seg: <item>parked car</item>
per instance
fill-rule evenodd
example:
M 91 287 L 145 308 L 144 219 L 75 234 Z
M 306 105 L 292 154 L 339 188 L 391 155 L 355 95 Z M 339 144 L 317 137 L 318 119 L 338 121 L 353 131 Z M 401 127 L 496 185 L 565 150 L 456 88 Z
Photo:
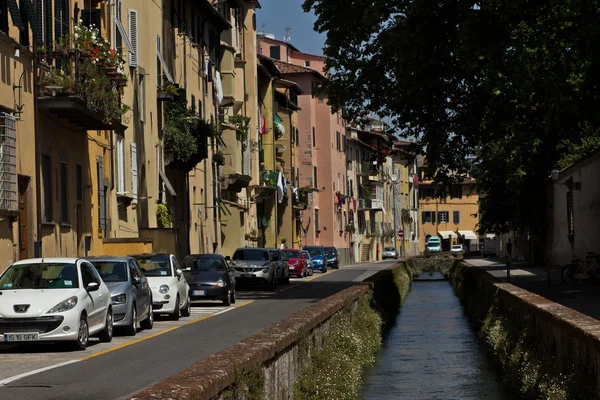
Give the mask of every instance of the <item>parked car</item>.
M 451 247 L 451 254 L 455 256 L 463 256 L 465 252 L 465 246 L 462 244 L 456 244 Z
M 0 332 L 4 342 L 72 341 L 75 349 L 83 350 L 87 347 L 90 336 L 97 335 L 101 342 L 111 342 L 113 335 L 113 312 L 110 291 L 94 267 L 87 260 L 74 258 L 45 258 L 24 260 L 12 264 L 0 277 Z
M 222 300 L 224 305 L 228 306 L 236 301 L 235 284 L 234 272 L 222 255 L 214 254 L 195 254 L 186 256 L 182 262 L 182 268 L 185 277 L 190 287 L 192 300 Z
M 147 279 L 142 273 L 134 257 L 124 257 L 90 257 L 86 258 L 96 269 L 110 291 L 114 316 L 114 327 L 125 327 L 125 333 L 132 336 L 136 335 L 138 324 L 144 329 L 153 329 L 152 293 Z
M 325 247 L 325 251 L 327 260 L 327 267 L 330 268 L 335 269 L 339 269 L 339 255 L 336 248 L 334 247 Z
M 235 271 L 234 273 L 236 284 L 260 284 L 267 285 L 270 290 L 275 290 L 278 285 L 277 272 L 278 262 L 273 259 L 270 252 L 265 248 L 238 248 L 231 258 L 226 257 L 226 260 L 231 263 Z
M 307 251 L 311 255 L 313 262 L 313 266 L 314 270 L 318 270 L 323 273 L 327 273 L 327 264 L 325 260 L 325 248 L 322 246 L 306 246 L 302 249 Z
M 442 244 L 440 238 L 436 236 L 433 236 L 429 238 L 425 247 L 425 251 L 428 252 L 441 252 L 442 250 Z
M 301 253 L 306 260 L 307 264 L 307 269 L 309 277 L 310 276 L 312 276 L 314 272 L 313 270 L 314 268 L 314 264 L 311 256 L 309 252 L 305 250 L 302 250 Z
M 396 259 L 400 258 L 399 257 L 399 253 L 395 247 L 385 247 L 383 251 L 382 258 L 385 259 L 391 258 Z
M 281 251 L 284 261 L 288 264 L 289 268 L 289 274 L 301 278 L 307 276 L 307 262 L 305 258 L 301 254 L 300 250 L 294 249 L 285 249 Z
M 278 266 L 277 269 L 277 277 L 278 283 L 285 284 L 289 284 L 290 272 L 288 264 L 283 258 L 281 251 L 282 250 L 271 248 L 268 249 L 271 254 L 272 259 L 276 261 Z
M 136 259 L 143 273 L 147 278 L 152 291 L 153 307 L 153 312 L 157 314 L 169 314 L 172 320 L 177 320 L 182 316 L 190 316 L 191 310 L 190 288 L 183 274 L 174 255 L 162 253 L 153 254 L 147 253 L 130 256 Z

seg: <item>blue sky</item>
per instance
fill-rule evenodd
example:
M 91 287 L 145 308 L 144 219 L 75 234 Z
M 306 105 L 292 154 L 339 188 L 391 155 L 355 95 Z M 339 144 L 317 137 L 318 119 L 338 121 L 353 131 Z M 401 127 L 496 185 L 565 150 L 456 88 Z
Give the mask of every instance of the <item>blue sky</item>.
M 276 39 L 283 40 L 286 26 L 291 27 L 291 43 L 301 51 L 307 53 L 321 55 L 323 54 L 322 49 L 325 39 L 324 35 L 316 33 L 313 29 L 315 18 L 313 13 L 305 13 L 301 7 L 305 0 L 259 0 L 262 8 L 257 11 L 257 30 L 264 24 L 266 33 L 274 34 Z

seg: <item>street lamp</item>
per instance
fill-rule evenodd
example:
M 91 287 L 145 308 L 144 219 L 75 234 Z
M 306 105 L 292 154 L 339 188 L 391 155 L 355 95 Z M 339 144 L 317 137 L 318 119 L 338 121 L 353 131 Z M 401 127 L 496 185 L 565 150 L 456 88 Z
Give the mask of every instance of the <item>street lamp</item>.
M 551 172 L 551 178 L 554 183 L 558 183 L 561 185 L 565 186 L 570 190 L 581 190 L 581 182 L 574 182 L 573 177 L 571 177 L 564 182 L 558 182 L 559 176 L 559 170 L 555 168 Z

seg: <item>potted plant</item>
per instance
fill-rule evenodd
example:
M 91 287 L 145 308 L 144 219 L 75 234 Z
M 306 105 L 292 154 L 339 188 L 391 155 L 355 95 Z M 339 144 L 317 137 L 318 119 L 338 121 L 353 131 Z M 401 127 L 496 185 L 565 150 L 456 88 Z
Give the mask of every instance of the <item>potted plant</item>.
M 174 85 L 170 83 L 158 89 L 157 94 L 157 99 L 160 101 L 173 101 L 178 94 L 178 88 Z
M 225 159 L 224 155 L 222 151 L 217 151 L 217 152 L 213 154 L 212 159 L 213 162 L 217 164 L 217 166 L 224 166 L 225 164 Z
M 171 208 L 167 204 L 161 203 L 157 205 L 156 213 L 157 217 L 157 226 L 160 228 L 171 228 L 172 222 L 172 217 L 173 217 Z
M 352 222 L 345 225 L 345 229 L 344 229 L 346 233 L 354 234 L 356 230 L 355 226 L 353 222 Z
M 248 235 L 247 233 L 246 235 L 246 239 L 250 241 L 258 241 L 258 234 L 257 230 L 253 228 Z

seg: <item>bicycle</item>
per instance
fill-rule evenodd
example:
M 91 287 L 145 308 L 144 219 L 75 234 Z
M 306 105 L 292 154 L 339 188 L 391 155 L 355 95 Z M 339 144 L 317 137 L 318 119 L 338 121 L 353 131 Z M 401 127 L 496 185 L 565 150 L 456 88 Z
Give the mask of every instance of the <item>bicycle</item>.
M 579 284 L 584 280 L 588 279 L 592 276 L 597 279 L 600 279 L 600 265 L 595 252 L 587 252 L 585 261 L 574 255 L 572 263 L 565 266 L 561 274 L 562 280 L 568 285 L 574 286 Z

